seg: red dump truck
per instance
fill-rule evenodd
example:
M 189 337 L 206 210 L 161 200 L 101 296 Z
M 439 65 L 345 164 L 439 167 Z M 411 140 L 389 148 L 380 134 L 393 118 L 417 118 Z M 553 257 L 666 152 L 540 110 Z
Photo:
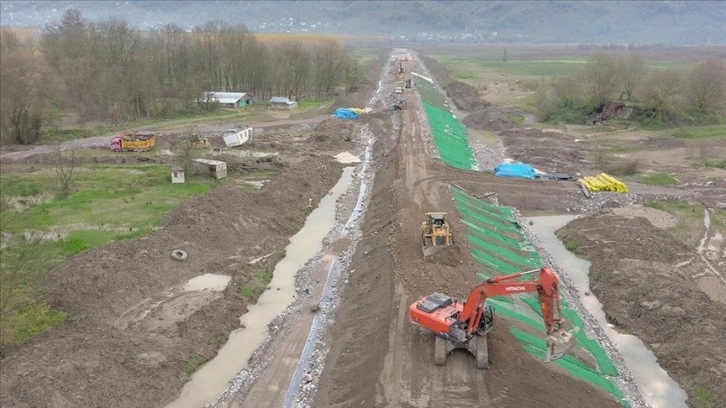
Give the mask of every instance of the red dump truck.
M 114 152 L 127 151 L 134 151 L 138 152 L 151 150 L 155 144 L 155 135 L 150 133 L 127 133 L 125 134 L 120 134 L 113 137 L 109 144 L 110 150 Z

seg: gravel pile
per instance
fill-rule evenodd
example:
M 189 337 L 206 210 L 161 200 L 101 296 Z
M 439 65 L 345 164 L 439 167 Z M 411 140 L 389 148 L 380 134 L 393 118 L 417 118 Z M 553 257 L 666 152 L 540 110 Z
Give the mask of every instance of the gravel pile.
M 506 157 L 505 150 L 503 143 L 500 141 L 495 144 L 491 145 L 474 144 L 472 147 L 474 154 L 479 166 L 480 170 L 484 172 L 489 172 L 493 173 L 496 166 L 504 161 Z

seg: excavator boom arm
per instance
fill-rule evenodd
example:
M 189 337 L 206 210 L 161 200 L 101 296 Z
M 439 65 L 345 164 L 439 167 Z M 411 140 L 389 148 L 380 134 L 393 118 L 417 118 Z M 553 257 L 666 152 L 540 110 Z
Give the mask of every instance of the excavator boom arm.
M 559 281 L 555 274 L 547 268 L 509 275 L 499 276 L 491 278 L 477 286 L 471 291 L 466 300 L 458 321 L 466 323 L 467 336 L 470 336 L 479 325 L 485 300 L 490 297 L 525 293 L 538 292 L 540 304 L 546 329 L 548 335 L 555 331 L 559 330 L 563 323 L 561 317 L 561 307 L 559 297 Z M 539 277 L 537 281 L 513 281 L 518 278 L 539 271 Z M 557 316 L 554 315 L 557 310 Z

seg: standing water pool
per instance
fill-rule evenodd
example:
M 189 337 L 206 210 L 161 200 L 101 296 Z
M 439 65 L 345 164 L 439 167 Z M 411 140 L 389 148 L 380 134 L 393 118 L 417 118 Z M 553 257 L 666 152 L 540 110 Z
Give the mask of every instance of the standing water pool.
M 200 407 L 215 400 L 217 396 L 223 393 L 235 375 L 247 365 L 247 361 L 268 336 L 268 324 L 292 303 L 295 293 L 295 274 L 323 248 L 322 241 L 334 226 L 336 211 L 336 201 L 351 185 L 354 167 L 345 167 L 338 182 L 320 202 L 318 207 L 311 212 L 301 230 L 290 239 L 290 243 L 285 250 L 285 256 L 276 266 L 268 289 L 258 298 L 257 303 L 248 306 L 248 311 L 239 319 L 244 328 L 231 332 L 228 340 L 215 357 L 194 373 L 191 379 L 184 387 L 179 398 L 166 408 Z
M 659 365 L 655 356 L 638 337 L 617 332 L 607 322 L 602 305 L 597 298 L 591 294 L 589 283 L 589 274 L 590 262 L 578 258 L 565 247 L 555 234 L 557 230 L 577 217 L 565 215 L 563 216 L 547 216 L 527 218 L 534 223 L 529 228 L 534 232 L 546 251 L 550 254 L 557 265 L 567 276 L 572 284 L 576 286 L 578 298 L 584 306 L 595 318 L 610 340 L 618 349 L 646 401 L 653 408 L 686 408 L 687 394 Z

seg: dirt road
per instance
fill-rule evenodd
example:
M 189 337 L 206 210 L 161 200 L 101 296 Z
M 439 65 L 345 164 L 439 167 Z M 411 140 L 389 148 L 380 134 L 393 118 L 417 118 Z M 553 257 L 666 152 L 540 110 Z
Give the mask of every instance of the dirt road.
M 56 145 L 39 145 L 27 150 L 8 152 L 4 152 L 0 155 L 3 159 L 18 160 L 22 160 L 35 155 L 55 153 L 59 148 L 62 151 L 84 148 L 101 147 L 108 147 L 110 136 L 106 135 L 104 136 L 96 136 L 87 138 L 70 140 Z M 283 127 L 306 124 L 314 125 L 320 122 L 326 118 L 324 115 L 319 117 L 297 120 L 290 120 L 286 119 L 273 121 L 250 124 L 253 128 L 266 128 Z M 201 130 L 221 129 L 225 129 L 224 124 L 217 124 L 213 127 L 209 127 Z M 167 131 L 160 133 L 166 133 Z

